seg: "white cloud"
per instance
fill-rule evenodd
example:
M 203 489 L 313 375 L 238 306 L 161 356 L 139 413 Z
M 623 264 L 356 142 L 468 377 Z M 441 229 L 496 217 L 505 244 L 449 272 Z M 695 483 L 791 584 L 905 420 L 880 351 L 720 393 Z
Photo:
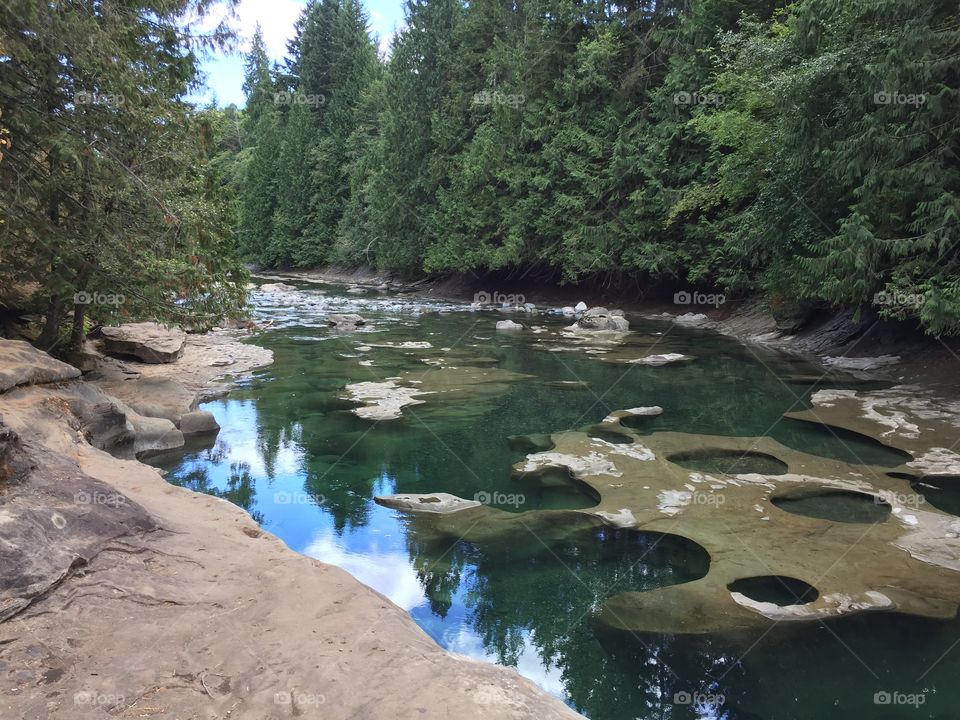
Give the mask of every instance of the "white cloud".
M 240 52 L 248 52 L 257 22 L 261 25 L 268 54 L 271 59 L 278 60 L 285 56 L 287 40 L 293 36 L 294 25 L 305 5 L 302 0 L 241 0 L 228 23 L 238 34 Z M 212 9 L 201 25 L 203 29 L 209 30 L 217 26 L 228 14 L 227 6 L 223 5 Z
M 386 596 L 397 605 L 407 611 L 426 602 L 426 598 L 409 557 L 405 552 L 391 551 L 381 551 L 374 546 L 365 549 L 362 555 L 347 551 L 338 542 L 332 531 L 323 531 L 318 533 L 302 553 L 317 560 L 340 567 L 362 582 Z
M 539 654 L 539 649 L 533 644 L 529 633 L 524 636 L 524 643 L 519 655 L 516 669 L 519 674 L 530 680 L 552 695 L 563 698 L 566 690 L 560 668 L 544 663 Z M 444 634 L 444 645 L 452 652 L 491 663 L 496 663 L 496 654 L 484 647 L 482 640 L 472 628 L 462 625 Z

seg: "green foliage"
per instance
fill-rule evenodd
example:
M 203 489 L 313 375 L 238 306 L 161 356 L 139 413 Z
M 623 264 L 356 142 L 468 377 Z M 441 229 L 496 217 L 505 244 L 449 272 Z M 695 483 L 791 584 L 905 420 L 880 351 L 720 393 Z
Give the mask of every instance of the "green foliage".
M 44 3 L 16 0 L 0 5 L 0 98 L 4 121 L 14 141 L 0 164 L 0 182 L 6 189 L 0 231 L 0 281 L 34 289 L 33 300 L 46 321 L 37 343 L 49 349 L 61 343 L 62 322 L 72 313 L 71 345 L 81 341 L 87 315 L 100 322 L 131 317 L 199 324 L 242 308 L 246 273 L 234 257 L 230 193 L 214 162 L 212 116 L 179 100 L 196 80 L 196 49 L 224 46 L 231 37 L 221 27 L 206 36 L 196 30 L 212 3 L 207 0 L 138 1 L 115 4 Z
M 243 229 L 248 256 L 265 264 L 368 263 L 405 273 L 535 269 L 566 281 L 663 278 L 732 292 L 765 294 L 783 304 L 873 305 L 883 316 L 916 319 L 929 333 L 960 333 L 960 232 L 960 130 L 956 6 L 943 0 L 798 0 L 788 5 L 770 0 L 669 0 L 661 3 L 541 0 L 508 3 L 408 0 L 405 25 L 395 39 L 388 59 L 378 62 L 357 0 L 313 0 L 304 11 L 284 69 L 264 77 L 265 57 L 250 53 L 248 116 L 262 115 L 257 84 L 322 96 L 325 102 L 311 113 L 276 107 L 273 120 L 255 132 L 253 153 L 239 161 L 245 169 Z

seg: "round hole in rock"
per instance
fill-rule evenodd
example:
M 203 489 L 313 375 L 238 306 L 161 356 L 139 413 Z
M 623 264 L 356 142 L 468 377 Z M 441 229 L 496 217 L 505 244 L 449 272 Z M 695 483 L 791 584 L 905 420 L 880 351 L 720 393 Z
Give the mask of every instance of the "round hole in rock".
M 595 426 L 589 430 L 589 436 L 607 442 L 617 444 L 629 444 L 634 442 L 634 438 L 627 434 L 613 430 L 597 427 Z
M 522 496 L 522 502 L 503 503 L 501 509 L 512 512 L 522 512 L 534 510 L 563 510 L 592 508 L 599 504 L 601 496 L 595 489 L 585 482 L 574 477 L 565 468 L 546 468 L 542 472 L 527 474 L 518 477 L 514 485 L 516 489 L 505 495 Z
M 848 429 L 799 418 L 784 417 L 770 433 L 773 438 L 782 444 L 809 454 L 835 459 L 850 464 L 861 465 L 865 464 L 891 468 L 896 467 L 912 459 L 912 454 L 885 444 L 871 437 Z
M 766 453 L 713 448 L 706 448 L 676 453 L 666 458 L 671 462 L 691 470 L 708 473 L 732 475 L 750 473 L 757 473 L 769 475 L 783 475 L 789 470 L 787 464 L 775 457 Z
M 787 576 L 769 575 L 741 578 L 727 585 L 728 590 L 739 593 L 756 602 L 772 603 L 781 607 L 791 605 L 806 604 L 814 601 L 820 596 L 816 588 L 802 580 Z
M 923 500 L 939 510 L 952 515 L 960 516 L 960 476 L 954 475 L 942 475 L 932 476 L 928 475 L 911 480 L 911 487 L 915 493 L 922 496 Z
M 704 577 L 709 572 L 711 561 L 710 553 L 700 544 L 684 536 L 678 534 L 617 528 L 603 526 L 592 531 L 592 543 L 580 543 L 581 566 L 585 561 L 600 566 L 609 573 L 610 583 L 607 587 L 612 591 L 642 591 L 694 581 Z M 572 562 L 562 554 L 565 563 Z
M 801 516 L 837 522 L 870 524 L 884 521 L 889 516 L 891 509 L 890 505 L 877 496 L 866 493 L 830 488 L 824 488 L 817 490 L 805 490 L 782 494 L 771 498 L 772 504 L 784 511 Z

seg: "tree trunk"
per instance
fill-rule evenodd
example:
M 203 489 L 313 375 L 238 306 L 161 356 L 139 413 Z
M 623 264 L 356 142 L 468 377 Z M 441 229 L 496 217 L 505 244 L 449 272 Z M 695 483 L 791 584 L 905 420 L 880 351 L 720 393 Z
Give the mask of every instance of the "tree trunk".
M 69 346 L 70 352 L 77 352 L 81 349 L 84 336 L 84 322 L 87 306 L 84 304 L 74 303 L 73 316 Z
M 51 297 L 48 306 L 46 314 L 45 323 L 40 335 L 37 340 L 36 345 L 41 349 L 49 352 L 55 347 L 59 339 L 59 331 L 65 312 L 65 308 L 63 300 L 58 297 Z

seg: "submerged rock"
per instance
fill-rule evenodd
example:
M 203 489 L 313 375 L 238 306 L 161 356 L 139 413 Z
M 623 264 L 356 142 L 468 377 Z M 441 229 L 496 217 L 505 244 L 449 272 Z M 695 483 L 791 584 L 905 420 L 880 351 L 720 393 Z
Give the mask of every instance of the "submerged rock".
M 693 359 L 689 356 L 678 353 L 668 353 L 666 354 L 649 355 L 644 357 L 624 361 L 630 364 L 639 364 L 651 366 L 660 366 L 668 364 L 686 361 Z
M 657 416 L 660 407 L 638 407 L 616 411 L 584 432 L 565 432 L 552 435 L 552 450 L 535 452 L 514 466 L 515 480 L 550 471 L 589 487 L 599 499 L 594 507 L 513 515 L 491 507 L 478 516 L 446 515 L 412 525 L 419 532 L 476 543 L 503 543 L 526 532 L 546 536 L 585 517 L 614 528 L 639 529 L 662 523 L 709 554 L 709 571 L 697 580 L 638 592 L 626 591 L 605 599 L 598 621 L 613 629 L 634 632 L 707 633 L 762 629 L 782 620 L 815 622 L 857 613 L 881 611 L 944 619 L 955 616 L 960 598 L 960 520 L 909 493 L 898 473 L 811 455 L 785 447 L 769 437 L 743 438 L 664 432 L 641 435 L 620 424 L 623 419 Z M 925 403 L 909 424 L 921 428 L 913 434 L 926 437 L 927 454 L 913 452 L 940 469 L 953 469 L 953 458 L 940 451 L 945 432 L 955 438 L 960 415 Z M 837 391 L 837 395 L 818 398 L 834 407 L 846 404 L 858 411 L 864 399 L 849 391 Z M 533 443 L 517 443 L 516 449 L 536 448 Z
M 366 324 L 366 320 L 359 315 L 355 314 L 332 314 L 327 316 L 327 323 L 339 329 L 354 329 Z
M 360 417 L 376 421 L 397 419 L 401 417 L 403 407 L 424 403 L 417 397 L 426 393 L 416 388 L 404 387 L 399 385 L 393 379 L 381 382 L 365 382 L 355 383 L 345 386 L 346 398 L 365 403 L 363 407 L 354 409 L 354 413 Z
M 169 328 L 154 322 L 125 323 L 119 326 L 102 328 L 101 332 L 105 351 L 109 354 L 123 356 L 133 356 L 146 363 L 173 363 L 182 356 L 186 340 L 186 333 L 178 328 Z
M 510 320 L 504 320 L 496 322 L 496 330 L 501 331 L 516 331 L 523 330 L 523 325 L 514 321 Z

